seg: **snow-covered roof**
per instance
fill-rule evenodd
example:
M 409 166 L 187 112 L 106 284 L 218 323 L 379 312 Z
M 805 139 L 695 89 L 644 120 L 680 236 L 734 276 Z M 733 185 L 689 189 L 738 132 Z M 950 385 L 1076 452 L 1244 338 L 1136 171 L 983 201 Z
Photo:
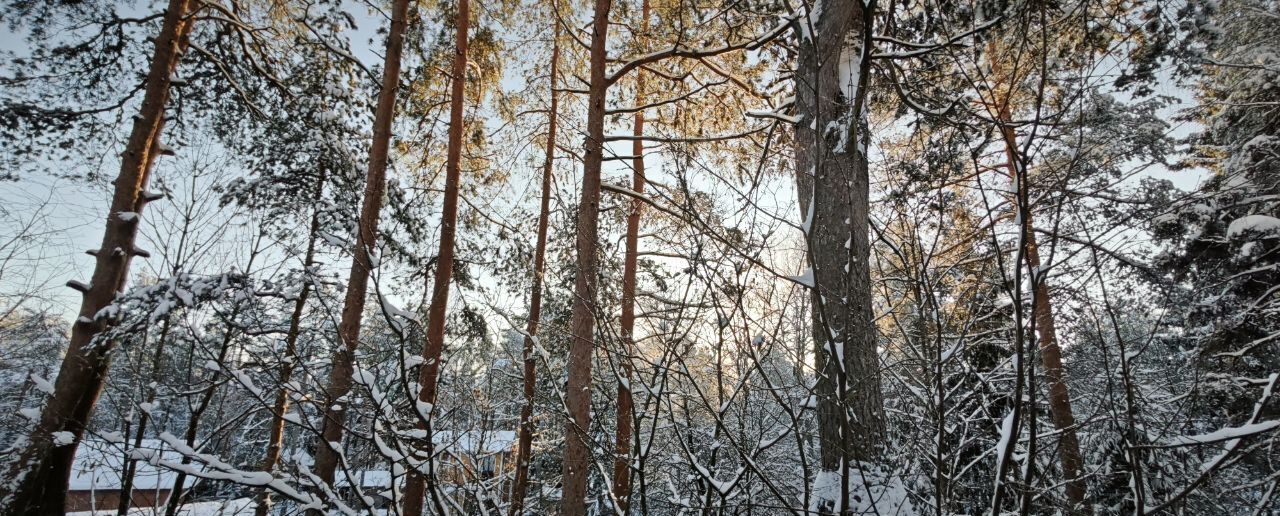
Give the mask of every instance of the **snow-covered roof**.
M 391 472 L 386 470 L 367 470 L 354 472 L 350 475 L 357 478 L 362 488 L 379 487 L 389 488 L 391 484 Z M 339 471 L 335 480 L 335 487 L 349 487 L 351 483 L 347 475 Z
M 113 443 L 101 439 L 87 438 L 78 445 L 68 490 L 77 491 L 100 490 L 120 490 L 125 460 L 125 443 Z M 129 449 L 132 456 L 144 459 L 136 461 L 136 470 L 133 481 L 134 489 L 143 490 L 170 489 L 177 477 L 177 472 L 159 465 L 160 461 L 176 463 L 182 461 L 182 455 L 170 448 L 161 441 L 154 439 L 144 439 L 136 450 L 130 443 Z M 184 482 L 184 486 L 191 486 L 197 480 L 189 475 Z
M 190 503 L 183 505 L 178 511 L 178 516 L 232 516 L 253 514 L 255 507 L 253 500 L 249 498 Z M 66 516 L 113 516 L 117 515 L 117 510 L 113 508 L 107 510 L 72 512 L 66 513 Z M 134 507 L 128 512 L 129 516 L 151 516 L 156 514 L 156 508 L 150 507 Z
M 515 431 L 453 431 L 442 430 L 433 432 L 433 442 L 444 449 L 452 452 L 472 454 L 481 453 L 486 454 L 510 451 L 516 443 L 517 435 Z

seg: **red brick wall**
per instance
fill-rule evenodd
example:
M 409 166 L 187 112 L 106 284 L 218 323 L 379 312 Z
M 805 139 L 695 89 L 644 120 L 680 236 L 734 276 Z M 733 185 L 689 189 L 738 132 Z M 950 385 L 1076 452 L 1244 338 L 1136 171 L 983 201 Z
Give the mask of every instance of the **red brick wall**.
M 92 491 L 69 491 L 64 509 L 65 511 L 114 510 L 119 506 L 120 494 L 118 490 L 96 490 Z M 154 507 L 163 504 L 168 499 L 169 489 L 160 490 L 133 490 L 131 498 L 133 507 Z

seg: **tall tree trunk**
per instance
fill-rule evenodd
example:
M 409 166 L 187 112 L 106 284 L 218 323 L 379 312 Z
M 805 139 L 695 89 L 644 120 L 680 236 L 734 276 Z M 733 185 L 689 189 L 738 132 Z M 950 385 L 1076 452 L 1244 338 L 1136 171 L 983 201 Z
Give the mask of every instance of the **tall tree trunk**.
M 419 516 L 422 511 L 424 489 L 429 486 L 437 514 L 445 513 L 435 494 L 436 488 L 433 453 L 434 449 L 431 426 L 441 359 L 454 258 L 464 120 L 469 21 L 469 0 L 457 0 L 455 52 L 452 71 L 450 118 L 446 160 L 446 176 L 438 254 L 422 355 L 423 359 L 419 377 L 418 407 L 421 407 L 419 426 L 426 430 L 427 470 L 411 469 L 406 482 L 403 501 L 403 514 L 407 516 Z
M 848 510 L 849 463 L 876 460 L 884 441 L 885 426 L 876 347 L 877 331 L 873 323 L 869 269 L 869 201 L 865 109 L 869 35 L 875 2 L 865 4 L 856 0 L 824 1 L 821 15 L 801 37 L 797 76 L 797 105 L 800 117 L 797 127 L 796 171 L 804 208 L 812 278 L 813 333 L 818 376 L 815 391 L 817 397 L 822 471 L 840 475 L 840 500 L 825 500 L 823 511 Z
M 604 141 L 605 102 L 608 86 L 605 75 L 607 62 L 606 47 L 611 0 L 595 0 L 591 44 L 587 127 L 581 197 L 578 209 L 576 248 L 576 277 L 571 322 L 571 343 L 567 367 L 568 377 L 565 404 L 570 417 L 566 422 L 566 444 L 563 465 L 564 470 L 562 500 L 563 516 L 583 516 L 586 512 L 586 497 L 590 449 L 588 443 L 592 379 L 598 263 L 598 221 Z
M 375 115 L 373 140 L 370 151 L 366 183 L 358 230 L 339 329 L 342 345 L 333 356 L 330 377 L 325 394 L 322 435 L 316 446 L 314 470 L 317 476 L 329 486 L 333 486 L 339 455 L 347 409 L 345 404 L 336 402 L 348 394 L 351 388 L 355 353 L 357 348 L 371 265 L 371 256 L 376 250 L 377 226 L 385 189 L 385 176 L 397 95 L 404 33 L 407 23 L 408 0 L 395 0 L 392 9 L 392 18 L 386 45 L 382 83 Z
M 634 349 L 635 295 L 637 279 L 638 235 L 641 214 L 644 204 L 638 199 L 631 199 L 625 238 L 624 267 L 621 301 L 620 335 L 622 347 L 619 354 L 619 382 L 617 391 L 615 449 L 613 494 L 620 514 L 627 514 L 630 505 L 631 483 L 630 453 L 632 441 L 634 406 L 630 385 L 632 368 L 631 359 Z M 643 135 L 645 116 L 642 108 L 634 114 L 633 134 L 636 138 L 633 142 L 633 191 L 642 194 L 645 187 L 644 148 Z M 636 70 L 636 108 L 644 106 L 645 98 L 644 89 L 645 83 L 643 70 Z M 643 0 L 641 11 L 641 34 L 646 34 L 649 26 L 650 6 L 648 0 Z
M 534 346 L 538 333 L 540 319 L 543 287 L 552 177 L 554 167 L 558 106 L 558 94 L 556 90 L 559 56 L 559 26 L 557 22 L 553 34 L 553 43 L 549 77 L 550 89 L 550 104 L 548 114 L 548 128 L 541 188 L 541 200 L 537 231 L 534 271 L 529 313 L 523 351 L 524 366 L 523 381 L 524 404 L 520 414 L 515 476 L 511 493 L 510 516 L 520 516 L 523 512 L 525 498 L 527 494 L 533 432 L 532 416 L 536 385 L 536 364 Z
M 1083 464 L 1069 390 L 1066 382 L 1060 347 L 1057 340 L 1056 325 L 1047 279 L 1041 266 L 1031 209 L 1027 205 L 1024 240 L 1024 252 L 1026 264 L 1031 274 L 1035 275 L 1033 298 L 1034 313 L 1041 359 L 1048 389 L 1050 417 L 1059 434 L 1059 457 L 1065 480 L 1065 490 L 1070 514 L 1092 512 L 1086 501 L 1086 480 L 1083 476 Z M 1026 158 L 1018 150 L 1016 133 L 1009 123 L 1011 119 L 1007 98 L 1000 107 L 1001 129 L 1005 147 L 1007 166 L 1011 179 L 1019 187 L 1014 200 L 1019 206 L 1028 202 L 1029 195 L 1026 189 Z
M 273 472 L 279 460 L 283 447 L 285 424 L 284 416 L 289 409 L 289 390 L 287 385 L 292 381 L 292 375 L 297 363 L 297 343 L 301 330 L 301 319 L 311 292 L 310 269 L 314 262 L 315 246 L 320 228 L 319 210 L 313 208 L 309 229 L 307 246 L 303 261 L 304 281 L 290 317 L 290 322 L 285 338 L 285 357 L 280 374 L 280 385 L 273 405 L 267 446 L 261 468 L 265 472 Z M 272 503 L 270 489 L 262 488 L 256 497 L 255 516 L 265 516 L 269 513 Z M 312 198 L 313 204 L 318 204 L 323 194 L 325 176 L 323 171 Z
M 57 378 L 54 392 L 22 452 L 6 467 L 5 482 L 0 483 L 0 514 L 62 514 L 74 455 L 105 383 L 114 341 L 94 341 L 110 322 L 96 318 L 100 311 L 111 303 L 126 284 L 131 258 L 136 254 L 135 241 L 144 205 L 150 200 L 144 193 L 155 158 L 162 150 L 160 139 L 164 123 L 164 112 L 170 93 L 171 79 L 184 51 L 194 20 L 190 16 L 192 0 L 170 0 L 154 48 L 140 112 L 135 118 L 114 186 L 111 206 L 91 282 L 84 288 L 79 316 L 72 328 L 72 337 Z

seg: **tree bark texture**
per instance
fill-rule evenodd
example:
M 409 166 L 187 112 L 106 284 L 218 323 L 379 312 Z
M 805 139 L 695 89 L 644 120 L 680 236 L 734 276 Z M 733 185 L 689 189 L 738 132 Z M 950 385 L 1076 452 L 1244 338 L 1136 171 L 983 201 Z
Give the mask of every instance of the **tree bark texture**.
M 399 80 L 404 33 L 407 25 L 408 0 L 395 0 L 392 9 L 392 18 L 386 45 L 382 83 L 375 114 L 374 131 L 369 157 L 366 182 L 356 242 L 338 331 L 343 345 L 333 355 L 330 376 L 324 398 L 322 436 L 316 447 L 314 473 L 328 486 L 333 486 L 346 419 L 347 406 L 345 398 L 351 389 L 355 354 L 357 350 L 371 267 L 371 255 L 376 252 L 377 225 L 385 191 L 385 179 Z
M 422 356 L 424 360 L 420 370 L 418 400 L 426 413 L 419 422 L 420 428 L 426 429 L 427 471 L 410 470 L 405 487 L 402 513 L 407 516 L 421 515 L 425 489 L 435 490 L 434 461 L 429 458 L 434 449 L 431 428 L 432 405 L 436 400 L 437 388 L 454 259 L 460 176 L 462 142 L 464 127 L 465 94 L 470 13 L 468 0 L 458 0 L 457 7 L 455 51 L 452 70 L 450 118 L 446 159 L 446 179 L 437 260 Z M 436 513 L 444 513 L 437 501 Z
M 571 340 L 568 363 L 568 377 L 565 401 L 569 417 L 566 423 L 566 445 L 563 464 L 562 516 L 583 516 L 586 512 L 586 496 L 590 457 L 589 437 L 591 396 L 598 266 L 598 227 L 604 135 L 605 102 L 608 86 L 605 75 L 607 62 L 606 47 L 611 0 L 595 0 L 591 41 L 587 128 L 581 197 L 578 209 L 576 245 L 576 276 L 571 321 Z
M 882 448 L 886 431 L 877 352 L 877 335 L 871 307 L 867 141 L 864 100 L 867 83 L 864 46 L 870 8 L 858 0 L 824 1 L 819 19 L 798 22 L 812 24 L 800 37 L 797 83 L 796 173 L 811 262 L 813 330 L 817 376 L 816 391 L 822 470 L 842 473 L 841 509 L 848 507 L 848 465 L 856 461 L 874 462 Z

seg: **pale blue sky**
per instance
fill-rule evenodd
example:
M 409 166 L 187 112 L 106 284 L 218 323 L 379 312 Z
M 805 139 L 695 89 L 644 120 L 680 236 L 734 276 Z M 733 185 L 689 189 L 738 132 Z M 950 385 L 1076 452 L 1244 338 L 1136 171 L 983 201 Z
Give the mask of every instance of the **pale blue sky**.
M 0 221 L 0 243 L 17 232 L 22 221 L 39 220 L 37 243 L 15 256 L 0 278 L 0 293 L 33 290 L 55 311 L 65 314 L 68 319 L 78 310 L 79 294 L 62 285 L 69 279 L 88 280 L 94 261 L 83 250 L 98 246 L 108 198 L 106 183 L 91 184 L 74 180 L 56 178 L 48 174 L 25 174 L 20 182 L 0 183 L 0 202 L 8 211 Z M 384 22 L 383 16 L 369 14 L 364 4 L 353 3 L 352 11 L 357 13 L 358 29 L 350 35 L 354 54 L 370 66 L 380 65 L 381 57 L 371 50 L 381 44 L 376 32 Z M 794 219 L 794 192 L 787 180 L 774 185 L 765 206 L 781 217 Z M 502 203 L 524 202 L 537 191 L 534 175 L 523 171 L 514 175 L 508 189 L 510 197 L 496 201 Z M 26 50 L 25 41 L 6 27 L 0 27 L 0 50 L 21 56 Z M 1203 175 L 1192 172 L 1170 173 L 1164 170 L 1152 170 L 1152 174 L 1168 178 L 1184 189 L 1194 187 Z M 606 161 L 606 177 L 624 183 L 629 175 L 626 162 Z M 1187 99 L 1186 91 L 1171 80 L 1161 80 L 1154 86 L 1159 93 Z M 659 181 L 663 180 L 661 157 L 654 155 L 649 160 L 650 175 Z M 563 126 L 565 142 L 581 142 L 581 131 L 570 124 Z M 134 271 L 155 271 L 154 259 L 136 261 Z M 157 174 L 171 174 L 175 160 L 161 160 Z M 115 177 L 116 161 L 102 163 L 102 170 L 107 177 Z M 1175 127 L 1174 135 L 1185 136 L 1195 129 L 1191 123 Z M 504 303 L 520 303 L 523 297 L 522 293 L 506 293 Z M 630 143 L 621 142 L 612 146 L 620 154 L 630 154 Z M 519 80 L 512 78 L 503 82 L 506 88 L 519 88 Z M 779 264 L 779 271 L 799 272 L 790 264 Z M 150 227 L 144 233 L 155 239 L 157 229 Z M 345 269 L 337 264 L 330 264 L 333 270 Z M 608 132 L 619 132 L 625 128 L 614 128 Z M 172 208 L 156 207 L 159 211 Z M 50 168 L 62 165 L 50 163 Z

